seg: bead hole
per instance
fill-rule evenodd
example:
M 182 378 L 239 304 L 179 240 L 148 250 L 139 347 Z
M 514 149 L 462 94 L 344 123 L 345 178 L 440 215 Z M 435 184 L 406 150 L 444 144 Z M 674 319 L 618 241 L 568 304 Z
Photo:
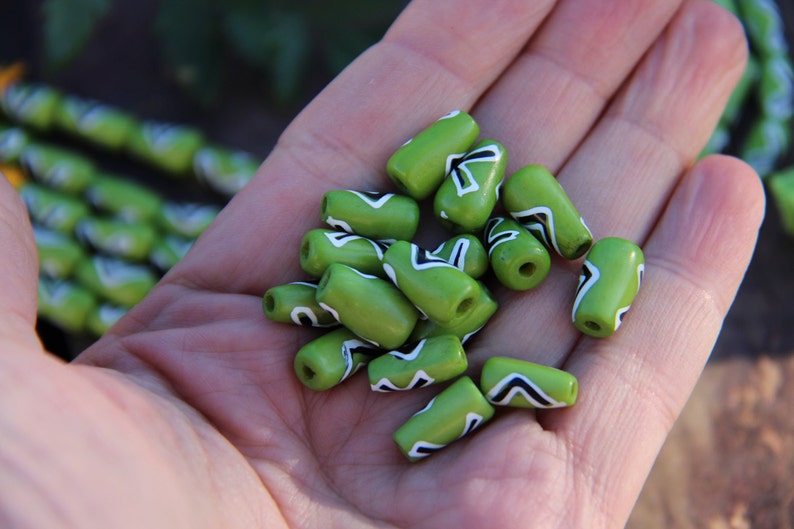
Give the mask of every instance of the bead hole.
M 456 312 L 458 316 L 462 315 L 469 311 L 472 306 L 474 302 L 473 298 L 465 298 L 458 306 Z
M 597 323 L 593 321 L 585 321 L 584 326 L 591 330 L 595 331 L 599 331 L 601 330 L 601 326 Z
M 311 253 L 311 244 L 309 240 L 305 240 L 302 244 L 300 250 L 300 259 L 306 261 L 304 260 L 308 260 Z
M 530 277 L 534 275 L 536 271 L 536 267 L 534 263 L 529 262 L 522 264 L 519 268 L 519 275 L 526 277 Z
M 302 371 L 304 379 L 308 380 L 312 380 L 316 375 L 316 373 L 312 368 L 305 364 L 303 364 L 302 369 Z
M 327 218 L 327 214 L 328 200 L 327 196 L 324 196 L 321 203 L 321 216 L 322 220 Z
M 276 303 L 274 297 L 270 294 L 266 294 L 264 298 L 264 304 L 265 310 L 266 312 L 271 313 L 274 311 Z

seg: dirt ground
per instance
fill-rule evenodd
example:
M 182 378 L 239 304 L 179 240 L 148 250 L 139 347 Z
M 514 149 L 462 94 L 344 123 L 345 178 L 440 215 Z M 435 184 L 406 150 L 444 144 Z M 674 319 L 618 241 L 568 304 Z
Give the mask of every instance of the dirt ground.
M 784 529 L 794 527 L 794 426 L 789 403 L 794 402 L 794 241 L 782 233 L 775 208 L 770 204 L 755 256 L 710 360 L 684 412 L 659 456 L 628 525 L 630 529 Z M 327 79 L 317 79 L 293 108 L 275 109 L 264 104 L 258 84 L 242 76 L 228 88 L 221 106 L 205 111 L 182 96 L 176 88 L 162 81 L 157 45 L 149 30 L 156 1 L 116 2 L 130 7 L 115 10 L 96 37 L 97 44 L 67 71 L 45 78 L 63 90 L 112 103 L 145 117 L 195 125 L 223 144 L 239 147 L 264 158 L 291 117 Z M 9 21 L 13 31 L 0 32 L 0 62 L 23 58 L 30 63 L 35 76 L 41 49 L 36 34 L 38 1 L 13 0 L 0 3 L 0 20 Z M 54 344 L 72 348 L 81 344 L 47 328 Z M 152 176 L 138 168 L 119 167 L 132 176 L 152 183 Z M 794 20 L 794 8 L 790 0 L 780 3 L 788 21 Z M 787 162 L 794 163 L 790 153 Z

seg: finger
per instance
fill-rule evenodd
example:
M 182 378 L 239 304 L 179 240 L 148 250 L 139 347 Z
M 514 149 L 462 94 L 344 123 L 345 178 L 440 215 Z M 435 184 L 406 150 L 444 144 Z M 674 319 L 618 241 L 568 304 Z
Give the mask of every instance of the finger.
M 38 270 L 38 259 L 27 212 L 16 191 L 0 172 L 0 249 L 0 267 L 3 271 L 0 275 L 0 337 L 14 340 L 22 338 L 32 344 L 38 344 L 34 331 L 37 307 L 36 289 Z
M 632 313 L 627 315 L 624 327 L 610 339 L 585 339 L 564 367 L 580 380 L 580 399 L 576 406 L 559 414 L 540 415 L 543 426 L 558 432 L 569 442 L 571 469 L 584 474 L 584 485 L 605 512 L 612 510 L 626 517 L 658 451 L 690 393 L 712 348 L 751 257 L 764 208 L 763 190 L 757 175 L 743 163 L 727 157 L 712 157 L 699 162 L 678 186 L 669 206 L 646 246 L 646 278 Z
M 384 173 L 387 157 L 418 130 L 454 108 L 468 109 L 516 56 L 552 6 L 552 0 L 528 3 L 520 0 L 461 2 L 416 1 L 410 4 L 381 42 L 365 53 L 324 90 L 293 122 L 250 186 L 237 196 L 180 268 L 180 275 L 214 289 L 261 292 L 263 285 L 262 277 L 271 276 L 277 281 L 293 279 L 300 235 L 318 223 L 321 193 L 332 188 L 393 189 Z M 212 268 L 204 265 L 210 259 L 228 264 Z
M 570 0 L 560 3 L 528 46 L 506 73 L 476 107 L 476 116 L 486 132 L 504 143 L 509 153 L 509 173 L 528 163 L 538 163 L 556 172 L 597 120 L 606 105 L 662 31 L 680 4 L 680 0 L 612 0 L 597 2 L 586 0 Z
M 661 212 L 677 179 L 704 145 L 740 73 L 746 53 L 743 32 L 733 18 L 709 2 L 685 2 L 660 38 L 648 52 L 632 77 L 585 141 L 559 173 L 559 179 L 590 226 L 596 239 L 608 236 L 624 237 L 641 244 Z M 542 285 L 528 294 L 510 299 L 487 328 L 489 343 L 541 363 L 559 365 L 579 338 L 569 319 L 580 263 L 558 263 Z M 501 340 L 515 340 L 514 328 L 521 328 L 524 341 L 517 344 Z M 542 299 L 543 310 L 536 309 Z

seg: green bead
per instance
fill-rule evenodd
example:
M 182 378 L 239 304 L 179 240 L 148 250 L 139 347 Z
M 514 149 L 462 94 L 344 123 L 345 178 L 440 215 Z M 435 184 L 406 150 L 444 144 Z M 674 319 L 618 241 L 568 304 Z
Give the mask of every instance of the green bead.
M 754 50 L 762 55 L 783 54 L 789 52 L 785 34 L 785 24 L 774 0 L 744 0 L 737 3 L 746 32 Z
M 578 391 L 578 382 L 574 376 L 558 369 L 512 358 L 492 357 L 487 360 L 483 366 L 480 381 L 480 389 L 490 403 L 494 405 L 524 408 L 557 408 L 571 406 L 576 402 Z
M 185 175 L 192 170 L 194 157 L 200 148 L 205 147 L 205 140 L 202 134 L 197 130 L 189 127 L 171 124 L 147 121 L 132 129 L 127 144 L 129 152 L 135 157 L 175 176 Z
M 430 253 L 434 256 L 440 258 L 446 261 L 473 278 L 478 279 L 488 271 L 489 267 L 489 261 L 488 254 L 479 238 L 470 234 L 462 234 L 447 240 Z
M 418 200 L 426 198 L 435 191 L 452 168 L 466 153 L 479 135 L 479 127 L 470 115 L 462 111 L 454 111 L 444 116 L 423 130 L 397 150 L 387 162 L 387 173 L 401 191 Z
M 95 178 L 96 170 L 94 163 L 89 159 L 62 148 L 48 145 L 30 143 L 20 154 L 20 164 L 28 175 L 35 180 L 55 190 L 66 194 L 75 195 L 82 192 Z
M 9 163 L 16 163 L 23 151 L 30 142 L 30 137 L 24 129 L 17 127 L 7 126 L 0 123 L 0 162 Z
M 487 222 L 499 198 L 499 189 L 503 181 L 507 162 L 507 152 L 501 144 L 493 140 L 483 140 L 457 164 L 453 167 L 436 192 L 434 200 L 434 212 L 442 225 L 454 232 L 465 232 L 472 233 L 481 229 Z
M 500 283 L 513 290 L 528 290 L 537 286 L 547 277 L 551 266 L 550 255 L 544 246 L 527 230 L 514 220 L 504 217 L 494 217 L 488 223 L 485 230 L 485 239 L 489 254 L 489 258 L 492 270 Z
M 68 234 L 72 233 L 78 221 L 88 216 L 90 212 L 88 206 L 83 202 L 69 196 L 54 192 L 36 184 L 28 183 L 19 188 L 19 193 L 27 208 L 29 214 L 34 223 L 46 228 Z
M 453 379 L 464 372 L 467 367 L 467 359 L 460 341 L 456 336 L 445 335 L 426 339 L 387 353 L 371 361 L 368 366 L 368 376 L 372 391 L 380 392 L 400 391 L 423 387 Z
M 393 435 L 393 439 L 406 457 L 413 462 L 424 458 L 472 432 L 490 420 L 494 413 L 494 409 L 469 377 L 463 376 L 448 387 L 429 402 L 427 406 L 408 419 Z
M 643 251 L 635 244 L 625 239 L 614 237 L 599 240 L 595 243 L 585 259 L 577 288 L 572 314 L 572 318 L 576 327 L 585 334 L 596 337 L 606 337 L 614 333 L 619 327 L 625 314 L 629 309 L 639 290 L 645 269 Z
M 130 222 L 114 218 L 105 218 L 89 217 L 79 221 L 75 228 L 75 234 L 78 239 L 89 247 L 107 255 L 137 261 L 146 259 L 157 238 L 158 233 L 151 225 L 138 222 Z
M 78 262 L 85 257 L 85 253 L 81 245 L 71 237 L 63 233 L 38 226 L 34 226 L 33 231 L 39 258 L 40 273 L 48 277 L 57 278 L 66 278 L 71 276 Z
M 763 117 L 752 124 L 740 149 L 740 158 L 749 164 L 763 178 L 774 170 L 778 161 L 789 145 L 791 133 L 787 122 L 773 117 Z
M 102 335 L 123 316 L 128 312 L 127 308 L 105 303 L 103 303 L 93 308 L 87 315 L 85 322 L 86 330 L 92 334 L 98 337 Z
M 269 320 L 286 323 L 292 323 L 303 326 L 322 327 L 336 326 L 338 323 L 331 314 L 322 308 L 316 300 L 317 283 L 305 282 L 294 282 L 277 286 L 267 290 L 263 297 L 262 305 L 264 313 Z
M 396 287 L 387 281 L 371 275 L 364 274 L 346 265 L 334 263 L 327 268 L 320 281 L 316 294 L 318 304 L 333 315 L 335 319 L 360 337 L 384 349 L 394 349 L 404 344 L 414 327 L 419 316 L 417 310 Z
M 157 222 L 162 229 L 186 238 L 195 239 L 203 232 L 216 217 L 220 211 L 220 208 L 214 205 L 197 203 L 182 203 L 167 201 L 162 206 L 158 213 Z
M 778 54 L 767 58 L 762 64 L 758 90 L 762 114 L 783 121 L 788 120 L 794 113 L 794 76 L 791 63 L 787 55 Z
M 505 209 L 514 218 L 550 249 L 566 259 L 576 259 L 585 254 L 592 244 L 592 234 L 568 196 L 555 178 L 545 167 L 538 165 L 529 165 L 520 169 L 508 179 L 505 184 L 502 198 Z
M 89 185 L 82 194 L 90 204 L 99 211 L 130 221 L 150 221 L 157 216 L 163 205 L 163 199 L 158 193 L 140 184 L 128 179 L 107 174 L 100 173 Z
M 419 310 L 434 322 L 444 325 L 455 325 L 469 316 L 481 294 L 481 287 L 477 281 L 462 271 L 414 244 L 404 241 L 397 241 L 388 248 L 383 257 L 383 269 L 392 281 Z
M 358 235 L 324 229 L 314 229 L 306 233 L 302 240 L 300 250 L 300 264 L 303 270 L 314 277 L 320 277 L 331 263 L 339 263 L 347 265 L 365 274 L 383 276 L 382 260 L 384 253 L 384 247 L 377 242 Z
M 294 360 L 294 370 L 299 380 L 307 387 L 316 391 L 321 391 L 329 389 L 349 378 L 369 362 L 371 358 L 383 352 L 364 341 L 346 328 L 338 328 L 304 345 L 298 352 Z
M 38 314 L 43 318 L 49 320 L 67 331 L 73 333 L 80 333 L 85 330 L 86 320 L 90 312 L 96 305 L 96 299 L 90 291 L 68 280 L 52 279 L 40 276 L 38 286 Z
M 126 143 L 131 132 L 137 125 L 136 120 L 130 115 L 114 107 L 92 100 L 86 99 L 71 95 L 67 95 L 62 98 L 56 117 L 56 122 L 59 128 L 65 132 L 86 140 L 96 145 L 115 151 L 120 150 Z
M 115 258 L 100 256 L 95 256 L 78 264 L 75 272 L 75 276 L 79 283 L 99 296 L 123 307 L 131 307 L 140 301 L 154 286 L 157 281 L 155 274 L 146 266 L 134 264 Z
M 443 326 L 428 319 L 418 321 L 408 341 L 413 342 L 426 338 L 451 334 L 459 338 L 464 345 L 468 340 L 485 326 L 488 321 L 495 313 L 498 308 L 498 304 L 485 286 L 480 284 L 481 289 L 479 298 L 467 317 L 450 325 Z
M 169 270 L 185 256 L 194 243 L 194 239 L 190 239 L 174 234 L 167 234 L 155 242 L 149 255 L 149 262 L 163 273 Z
M 408 196 L 390 193 L 386 194 L 348 190 L 328 191 L 323 198 L 321 209 L 321 219 L 333 228 L 376 240 L 411 240 L 417 231 L 420 215 L 419 206 L 415 200 Z
M 216 146 L 207 146 L 198 150 L 194 156 L 193 165 L 194 171 L 198 179 L 215 191 L 227 196 L 232 196 L 242 189 L 253 177 L 259 166 L 261 161 L 247 152 L 231 150 Z
M 0 106 L 5 114 L 14 121 L 28 127 L 44 132 L 49 131 L 54 122 L 60 103 L 61 94 L 54 89 L 42 84 L 30 84 L 18 82 L 0 91 Z
M 778 212 L 783 230 L 790 236 L 794 238 L 794 167 L 790 167 L 785 170 L 770 175 L 767 179 L 769 193 L 775 205 Z

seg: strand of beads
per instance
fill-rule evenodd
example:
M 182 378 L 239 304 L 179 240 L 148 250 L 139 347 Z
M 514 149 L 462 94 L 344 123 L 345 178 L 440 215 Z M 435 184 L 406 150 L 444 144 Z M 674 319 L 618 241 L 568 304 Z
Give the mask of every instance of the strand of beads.
M 319 216 L 330 228 L 314 228 L 304 235 L 299 258 L 301 267 L 314 280 L 274 286 L 263 295 L 263 311 L 273 321 L 316 327 L 338 327 L 303 345 L 294 358 L 295 375 L 308 389 L 329 390 L 366 367 L 372 392 L 395 392 L 452 382 L 394 433 L 394 441 L 409 460 L 417 461 L 481 427 L 495 416 L 494 405 L 527 408 L 557 408 L 575 404 L 579 386 L 574 376 L 554 368 L 507 357 L 493 357 L 484 364 L 479 386 L 465 373 L 468 367 L 465 345 L 498 311 L 498 304 L 485 282 L 490 274 L 509 290 L 527 291 L 543 283 L 553 263 L 550 252 L 570 261 L 586 255 L 578 288 L 572 288 L 573 324 L 589 336 L 607 337 L 617 330 L 639 290 L 644 266 L 641 249 L 629 241 L 612 237 L 593 242 L 592 234 L 562 187 L 547 169 L 533 164 L 514 173 L 504 185 L 507 151 L 492 138 L 476 142 L 480 128 L 469 114 L 458 110 L 436 120 L 397 150 L 387 164 L 387 174 L 403 194 L 334 190 L 324 194 Z M 436 220 L 453 234 L 432 252 L 411 241 L 419 228 L 419 200 L 432 200 Z M 495 211 L 500 204 L 508 212 L 505 216 Z

